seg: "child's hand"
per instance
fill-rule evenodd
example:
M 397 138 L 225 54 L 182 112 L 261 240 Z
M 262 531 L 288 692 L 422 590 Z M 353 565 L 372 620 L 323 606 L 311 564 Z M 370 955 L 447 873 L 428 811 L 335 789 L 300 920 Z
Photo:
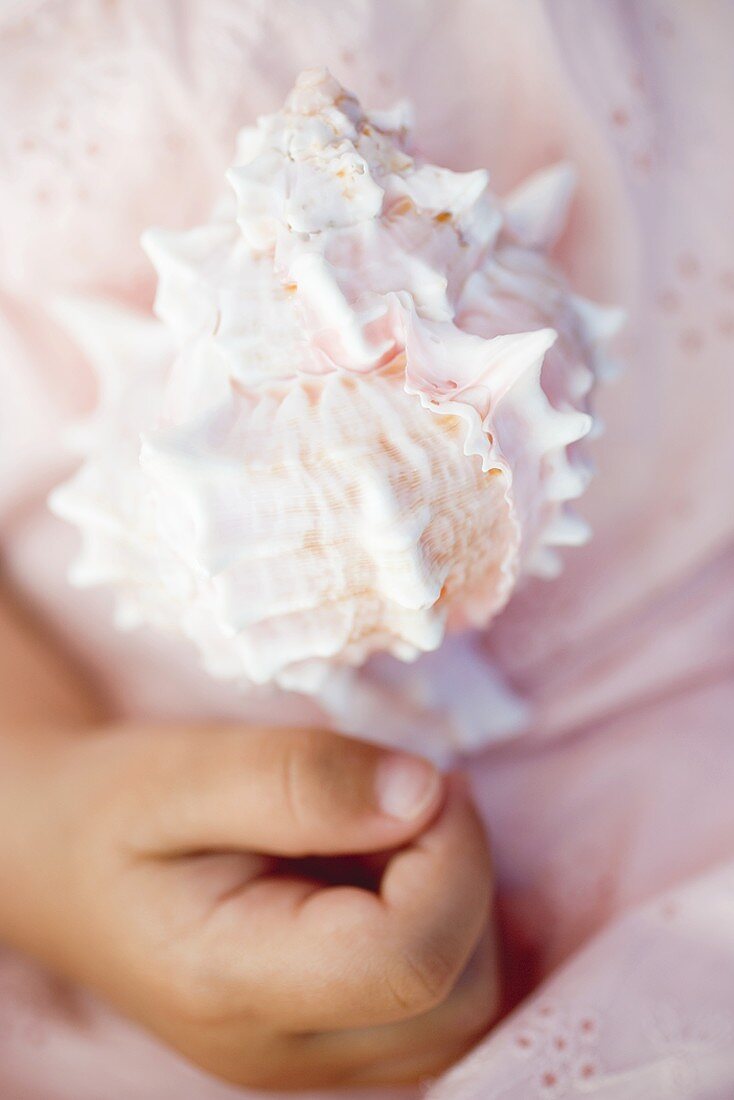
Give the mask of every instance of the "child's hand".
M 29 735 L 0 742 L 0 935 L 65 974 L 97 991 L 202 1067 L 237 1083 L 278 1088 L 416 1080 L 448 1065 L 488 1028 L 497 1007 L 497 979 L 491 934 L 485 934 L 490 908 L 491 870 L 483 829 L 460 783 L 444 783 L 428 764 L 324 732 L 247 730 L 219 727 L 160 730 L 122 728 L 90 736 Z M 341 884 L 345 880 L 379 871 L 377 890 Z M 346 862 L 304 858 L 350 856 Z M 336 886 L 323 880 L 328 865 Z

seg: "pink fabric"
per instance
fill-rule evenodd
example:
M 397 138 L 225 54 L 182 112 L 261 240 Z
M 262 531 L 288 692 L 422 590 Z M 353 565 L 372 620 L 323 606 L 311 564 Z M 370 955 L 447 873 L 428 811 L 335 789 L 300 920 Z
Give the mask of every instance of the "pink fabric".
M 488 649 L 536 710 L 534 733 L 472 762 L 474 786 L 493 836 L 516 1012 L 432 1090 L 432 1100 L 527 1100 L 580 1095 L 617 1100 L 729 1100 L 734 1094 L 734 753 L 734 510 L 731 505 L 734 318 L 733 8 L 723 1 L 579 4 L 569 1 L 455 0 L 451 3 L 383 0 L 180 0 L 24 2 L 6 5 L 0 19 L 0 372 L 0 492 L 6 558 L 16 577 L 104 679 L 120 708 L 135 714 L 238 713 L 239 702 L 196 671 L 191 657 L 148 635 L 116 636 L 110 627 L 108 598 L 71 593 L 62 578 L 74 536 L 49 519 L 41 502 L 47 486 L 64 472 L 57 429 L 91 398 L 87 370 L 47 316 L 52 292 L 101 288 L 126 300 L 149 301 L 153 283 L 136 238 L 147 224 L 183 225 L 204 216 L 239 124 L 278 105 L 300 67 L 324 63 L 372 105 L 406 94 L 416 102 L 419 139 L 429 158 L 460 169 L 488 165 L 501 192 L 534 168 L 566 155 L 580 167 L 581 193 L 560 257 L 580 291 L 628 307 L 631 320 L 620 347 L 629 368 L 600 398 L 608 432 L 595 446 L 600 473 L 581 509 L 596 531 L 590 547 L 569 552 L 559 581 L 527 585 L 490 633 Z M 213 1100 L 242 1094 L 205 1078 L 79 992 L 62 988 L 25 961 L 0 957 L 0 1090 L 6 1099 Z

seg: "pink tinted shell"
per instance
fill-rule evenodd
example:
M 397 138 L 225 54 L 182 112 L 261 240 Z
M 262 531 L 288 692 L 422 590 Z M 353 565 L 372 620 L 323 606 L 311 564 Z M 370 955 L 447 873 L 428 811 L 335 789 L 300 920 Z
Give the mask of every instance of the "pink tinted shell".
M 115 584 L 121 623 L 153 623 L 193 640 L 216 677 L 316 691 L 335 666 L 357 666 L 379 651 L 408 661 L 439 646 L 447 629 L 484 625 L 503 607 L 524 572 L 553 573 L 558 565 L 554 547 L 583 541 L 586 529 L 566 506 L 585 489 L 589 472 L 575 445 L 592 427 L 587 400 L 600 367 L 599 342 L 615 327 L 616 315 L 575 297 L 547 257 L 571 199 L 572 173 L 565 165 L 541 173 L 504 201 L 490 192 L 486 171 L 458 173 L 426 163 L 410 148 L 408 109 L 369 113 L 323 69 L 303 72 L 283 109 L 241 132 L 226 195 L 207 224 L 184 233 L 149 231 L 144 243 L 159 273 L 156 323 L 90 304 L 67 304 L 66 315 L 93 360 L 104 357 L 108 385 L 81 447 L 86 457 L 78 475 L 54 494 L 55 510 L 80 525 L 85 545 L 73 575 L 78 584 Z M 124 333 L 110 362 L 108 326 Z

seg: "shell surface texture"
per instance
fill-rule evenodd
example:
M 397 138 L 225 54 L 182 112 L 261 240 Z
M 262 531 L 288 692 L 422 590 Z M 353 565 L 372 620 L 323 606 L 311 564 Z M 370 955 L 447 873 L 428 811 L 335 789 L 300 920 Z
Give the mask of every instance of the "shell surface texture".
M 605 338 L 614 327 L 615 314 L 575 296 L 547 256 L 565 220 L 574 184 L 567 164 L 544 170 L 504 200 L 491 193 L 485 170 L 458 173 L 427 163 L 411 149 L 408 107 L 369 113 L 323 69 L 303 72 L 283 109 L 240 133 L 228 190 L 206 225 L 183 232 L 150 230 L 142 240 L 159 276 L 154 318 L 135 315 L 109 303 L 65 301 L 57 309 L 101 376 L 98 409 L 75 433 L 84 461 L 73 478 L 54 492 L 52 507 L 82 530 L 82 551 L 72 570 L 76 585 L 114 585 L 119 625 L 152 624 L 195 643 L 211 675 L 317 694 L 332 671 L 357 667 L 379 652 L 407 662 L 438 648 L 447 632 L 486 627 L 527 573 L 552 574 L 558 565 L 556 546 L 582 542 L 586 531 L 567 506 L 586 486 L 590 472 L 578 445 L 592 425 L 589 403 Z

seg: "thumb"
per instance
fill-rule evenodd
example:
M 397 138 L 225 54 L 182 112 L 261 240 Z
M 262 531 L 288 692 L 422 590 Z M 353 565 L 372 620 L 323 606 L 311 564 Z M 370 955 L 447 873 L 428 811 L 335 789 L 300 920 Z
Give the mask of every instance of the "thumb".
M 143 831 L 145 849 L 167 853 L 236 848 L 292 857 L 368 852 L 397 847 L 420 833 L 435 815 L 443 800 L 444 782 L 436 767 L 420 757 L 393 751 L 323 730 L 273 729 L 222 726 L 148 731 L 143 752 L 145 759 L 134 787 L 135 816 Z

